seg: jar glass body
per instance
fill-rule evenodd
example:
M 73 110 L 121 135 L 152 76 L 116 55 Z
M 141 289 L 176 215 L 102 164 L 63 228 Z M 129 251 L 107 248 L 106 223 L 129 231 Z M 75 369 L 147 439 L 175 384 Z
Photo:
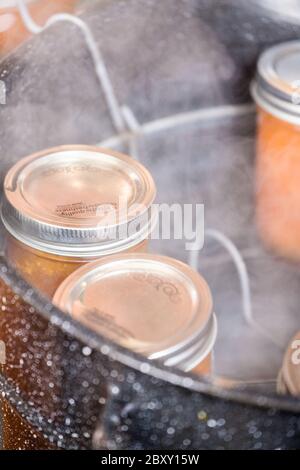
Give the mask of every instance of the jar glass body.
M 5 256 L 26 281 L 45 295 L 51 298 L 62 281 L 78 268 L 83 265 L 101 258 L 101 256 L 95 257 L 76 257 L 62 256 L 41 251 L 26 245 L 7 233 L 5 240 Z M 129 248 L 124 250 L 124 252 L 146 252 L 149 244 L 147 239 Z
M 258 229 L 261 237 L 265 244 L 279 255 L 295 260 L 300 260 L 300 154 L 300 126 L 291 123 L 274 116 L 258 107 L 257 130 L 256 163 L 256 214 Z

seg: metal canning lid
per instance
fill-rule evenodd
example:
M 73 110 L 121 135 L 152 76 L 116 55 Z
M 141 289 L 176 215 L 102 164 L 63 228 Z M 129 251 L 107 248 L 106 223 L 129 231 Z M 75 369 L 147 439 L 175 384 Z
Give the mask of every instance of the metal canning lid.
M 126 155 L 96 147 L 75 145 L 57 147 L 34 154 L 19 161 L 7 173 L 4 183 L 4 193 L 1 213 L 3 222 L 9 232 L 20 241 L 32 247 L 45 252 L 71 257 L 94 256 L 114 253 L 128 248 L 147 238 L 155 222 L 155 212 L 150 208 L 156 193 L 155 185 L 149 171 L 139 163 Z
M 300 395 L 300 332 L 298 332 L 290 343 L 285 355 L 281 374 L 282 378 L 287 390 L 293 395 Z
M 213 304 L 210 290 L 205 280 L 191 268 L 178 260 L 162 256 L 149 254 L 122 254 L 108 257 L 84 266 L 69 276 L 56 291 L 53 301 L 57 306 L 91 329 L 110 338 L 123 346 L 145 355 L 150 359 L 158 359 L 168 366 L 177 366 L 184 370 L 189 370 L 201 362 L 212 350 L 216 337 L 216 319 L 213 313 Z
M 260 57 L 258 61 L 256 79 L 251 86 L 252 95 L 256 103 L 263 109 L 275 116 L 283 120 L 296 124 L 300 124 L 300 41 L 296 40 L 277 45 L 266 50 Z

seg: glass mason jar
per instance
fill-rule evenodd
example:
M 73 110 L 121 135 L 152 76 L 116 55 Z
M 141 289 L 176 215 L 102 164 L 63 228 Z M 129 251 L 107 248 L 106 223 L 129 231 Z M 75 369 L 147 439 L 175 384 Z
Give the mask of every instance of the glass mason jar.
M 288 394 L 300 397 L 300 331 L 294 337 L 290 343 L 287 349 L 283 360 L 283 364 L 281 369 L 278 375 L 277 385 L 277 389 L 278 393 L 284 394 Z
M 257 105 L 257 146 L 256 169 L 256 185 L 257 217 L 258 227 L 262 240 L 279 255 L 295 260 L 300 260 L 300 160 L 299 152 L 300 138 L 300 41 L 293 41 L 275 46 L 264 52 L 258 61 L 257 76 L 252 86 L 252 94 Z
M 4 193 L 1 215 L 6 228 L 5 255 L 9 261 L 29 283 L 50 298 L 64 279 L 80 266 L 113 253 L 128 252 L 139 252 L 147 249 L 147 240 L 156 218 L 152 205 L 156 192 L 155 185 L 149 172 L 139 163 L 125 155 L 96 147 L 75 145 L 58 147 L 42 151 L 21 160 L 8 171 L 4 183 Z M 27 439 L 25 446 L 22 436 L 28 427 L 18 416 L 6 401 L 4 404 L 4 446 L 15 449 L 15 443 L 22 448 L 31 448 L 37 442 Z M 13 318 L 8 315 L 5 331 L 0 331 L 0 339 L 9 345 L 9 336 L 13 329 Z M 17 384 L 29 393 L 27 384 Z M 20 343 L 20 350 L 13 353 L 21 355 L 24 348 Z
M 150 359 L 157 359 L 167 366 L 177 367 L 184 371 L 191 371 L 195 373 L 207 374 L 211 373 L 211 356 L 217 333 L 217 322 L 213 309 L 212 297 L 208 285 L 202 277 L 190 267 L 175 259 L 151 254 L 119 254 L 86 265 L 72 274 L 63 282 L 54 295 L 53 302 L 64 311 L 91 329 L 104 335 L 124 346 L 144 355 Z
M 81 265 L 110 254 L 129 251 L 143 251 L 147 249 L 147 239 L 153 227 L 155 216 L 151 208 L 156 192 L 155 185 L 149 172 L 139 163 L 125 155 L 96 147 L 75 145 L 58 147 L 42 151 L 21 160 L 8 171 L 4 183 L 4 196 L 2 204 L 2 220 L 7 230 L 5 249 L 6 257 L 29 283 L 50 297 L 65 278 Z
M 27 29 L 23 22 L 18 9 L 17 0 L 1 0 L 0 5 L 0 54 L 3 55 L 7 54 L 29 37 L 31 34 Z M 49 17 L 58 13 L 70 13 L 74 10 L 77 0 L 24 0 L 31 16 L 39 25 L 43 26 Z

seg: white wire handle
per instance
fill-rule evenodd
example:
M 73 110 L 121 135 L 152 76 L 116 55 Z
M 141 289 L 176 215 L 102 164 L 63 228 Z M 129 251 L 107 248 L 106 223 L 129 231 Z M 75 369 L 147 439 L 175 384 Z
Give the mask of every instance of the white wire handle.
M 220 231 L 212 229 L 207 229 L 205 232 L 206 235 L 219 242 L 229 253 L 236 267 L 239 277 L 242 294 L 243 314 L 248 324 L 253 328 L 261 335 L 277 346 L 281 350 L 285 349 L 279 340 L 275 338 L 262 326 L 254 319 L 251 298 L 251 294 L 249 277 L 246 265 L 238 249 L 231 240 Z M 196 249 L 189 252 L 189 263 L 196 271 L 198 268 L 198 259 L 200 248 Z
M 20 14 L 27 29 L 34 34 L 38 34 L 50 26 L 58 22 L 70 22 L 79 27 L 85 39 L 88 48 L 91 54 L 94 64 L 96 73 L 103 91 L 104 95 L 111 117 L 113 123 L 118 133 L 123 133 L 126 129 L 125 122 L 122 113 L 121 108 L 116 97 L 109 75 L 99 48 L 96 43 L 93 35 L 88 25 L 81 19 L 73 15 L 66 13 L 55 14 L 49 18 L 43 26 L 38 25 L 32 18 L 29 12 L 28 7 L 23 0 L 17 0 Z

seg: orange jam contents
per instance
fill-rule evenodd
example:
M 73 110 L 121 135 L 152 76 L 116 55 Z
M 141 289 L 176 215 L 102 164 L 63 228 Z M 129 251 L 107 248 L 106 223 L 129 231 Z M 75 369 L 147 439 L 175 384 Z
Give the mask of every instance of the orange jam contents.
M 95 258 L 75 258 L 62 256 L 44 252 L 35 249 L 24 244 L 8 234 L 6 236 L 5 253 L 6 257 L 27 282 L 49 297 L 52 297 L 58 287 L 62 282 L 66 278 L 74 271 L 85 264 L 95 260 Z M 144 240 L 138 244 L 126 250 L 126 252 L 143 252 L 147 251 L 148 245 L 148 240 Z
M 296 261 L 300 261 L 300 111 L 299 101 L 300 45 L 300 40 L 295 40 L 275 45 L 265 50 L 258 59 L 256 78 L 251 85 L 252 95 L 257 106 L 257 143 L 256 176 L 257 222 L 260 235 L 265 244 L 277 254 Z
M 264 242 L 279 254 L 300 261 L 300 127 L 280 119 L 259 108 L 258 113 L 257 146 L 257 161 L 256 166 L 257 188 L 257 219 L 259 231 Z
M 212 353 L 210 352 L 199 364 L 190 371 L 191 372 L 197 375 L 210 375 L 212 372 Z
M 25 40 L 31 36 L 31 34 L 27 29 L 23 22 L 15 2 L 8 2 L 6 7 L 1 6 L 2 1 L 0 4 L 0 54 L 7 54 L 19 45 Z M 27 2 L 28 9 L 33 19 L 40 25 L 44 25 L 47 19 L 54 14 L 62 12 L 72 12 L 77 2 L 76 0 L 34 0 Z

